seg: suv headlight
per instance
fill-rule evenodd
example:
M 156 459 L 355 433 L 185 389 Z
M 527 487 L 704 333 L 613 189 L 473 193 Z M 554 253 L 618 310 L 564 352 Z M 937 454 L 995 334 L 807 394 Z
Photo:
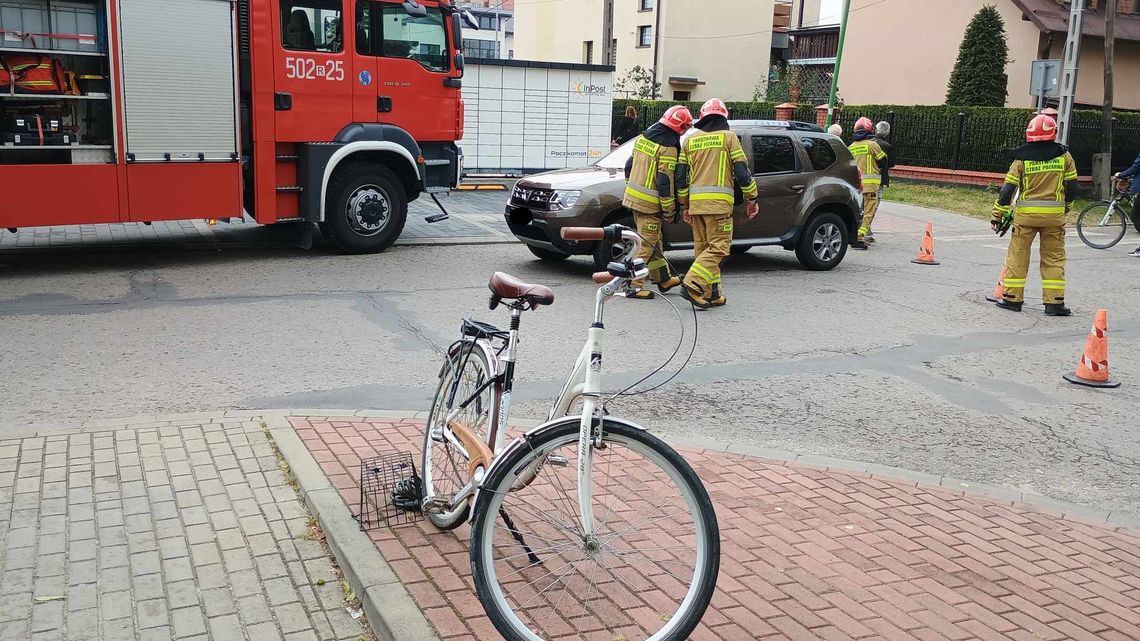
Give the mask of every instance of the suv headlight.
M 581 197 L 582 193 L 580 190 L 555 190 L 549 201 L 549 209 L 552 211 L 561 211 L 570 209 L 574 207 Z

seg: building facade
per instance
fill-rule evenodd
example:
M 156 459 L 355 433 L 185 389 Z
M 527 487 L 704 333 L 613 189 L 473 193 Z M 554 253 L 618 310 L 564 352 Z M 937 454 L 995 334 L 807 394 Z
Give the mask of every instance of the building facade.
M 1012 107 L 1035 107 L 1036 99 L 1030 95 L 1031 62 L 1036 59 L 1062 59 L 1066 39 L 1069 4 L 1058 0 L 909 0 L 905 2 L 874 2 L 855 0 L 850 14 L 839 84 L 840 97 L 848 104 L 944 104 L 948 82 L 965 28 L 980 8 L 994 4 L 1004 19 L 1011 61 L 1005 69 L 1009 79 L 1006 105 Z M 1115 102 L 1119 109 L 1140 109 L 1140 47 L 1140 0 L 1117 0 Z M 1105 0 L 1087 0 L 1076 99 L 1077 104 L 1097 108 L 1103 101 Z M 833 66 L 838 43 L 839 25 L 817 25 L 821 0 L 795 0 L 805 4 L 803 12 L 808 18 L 801 28 L 793 27 L 789 64 Z M 798 6 L 793 9 L 793 25 L 800 12 Z
M 518 58 L 531 60 L 614 65 L 619 84 L 635 66 L 647 70 L 661 85 L 659 99 L 702 101 L 715 96 L 727 100 L 750 100 L 759 81 L 767 76 L 774 47 L 786 46 L 786 31 L 791 10 L 790 0 L 515 0 L 515 53 Z M 616 98 L 637 96 L 617 91 Z
M 475 2 L 463 2 L 460 7 L 470 10 L 481 26 L 478 30 L 467 28 L 463 29 L 463 48 L 465 57 L 484 59 L 515 59 L 514 32 L 514 0 L 508 0 L 501 2 L 497 0 L 479 0 Z

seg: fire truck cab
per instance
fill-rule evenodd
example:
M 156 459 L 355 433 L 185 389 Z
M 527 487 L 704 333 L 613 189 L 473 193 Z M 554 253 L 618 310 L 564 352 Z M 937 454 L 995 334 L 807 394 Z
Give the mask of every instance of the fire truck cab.
M 463 66 L 460 11 L 444 0 L 54 0 L 12 0 L 24 8 L 21 14 L 0 13 L 0 67 L 37 68 L 40 75 L 0 74 L 0 183 L 6 194 L 0 209 L 0 226 L 12 229 L 29 226 L 251 217 L 259 223 L 318 223 L 326 239 L 344 252 L 381 252 L 396 240 L 404 226 L 409 201 L 455 187 L 460 176 L 463 105 L 460 95 Z M 66 12 L 77 9 L 84 15 L 72 22 Z

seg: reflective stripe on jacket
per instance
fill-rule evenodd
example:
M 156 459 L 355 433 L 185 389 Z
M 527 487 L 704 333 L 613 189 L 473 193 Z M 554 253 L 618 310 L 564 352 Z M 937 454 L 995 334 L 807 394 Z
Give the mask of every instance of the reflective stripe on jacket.
M 623 206 L 633 211 L 650 214 L 663 213 L 671 215 L 676 211 L 675 185 L 675 173 L 678 160 L 678 152 L 676 148 L 658 144 L 641 135 L 637 137 L 633 147 L 632 164 L 623 199 Z
M 878 192 L 881 185 L 881 166 L 886 164 L 887 155 L 873 138 L 854 142 L 848 147 L 856 161 L 861 177 L 863 193 L 873 193 Z
M 1065 183 L 1077 180 L 1078 176 L 1074 160 L 1067 151 L 1063 156 L 1044 161 L 1022 160 L 1014 160 L 1004 180 L 1005 183 L 1017 187 L 1020 191 L 1015 207 L 1015 224 L 1039 226 L 1064 225 L 1067 203 Z M 995 206 L 995 212 L 1004 212 L 1010 210 L 999 203 Z
M 758 190 L 747 164 L 747 158 L 737 135 L 730 131 L 716 131 L 693 135 L 684 142 L 678 165 L 678 194 L 682 208 L 688 209 L 692 215 L 730 215 L 735 207 L 734 185 L 739 185 L 745 198 L 754 202 L 758 196 Z

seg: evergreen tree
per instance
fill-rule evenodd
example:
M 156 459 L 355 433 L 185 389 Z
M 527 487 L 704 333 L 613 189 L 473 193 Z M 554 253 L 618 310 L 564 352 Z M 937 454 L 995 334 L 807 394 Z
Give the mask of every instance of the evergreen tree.
M 1005 69 L 1010 60 L 1004 22 L 995 6 L 986 6 L 979 10 L 968 25 L 961 43 L 958 56 L 949 81 L 946 104 L 956 106 L 1004 106 L 1007 97 L 1008 79 Z

